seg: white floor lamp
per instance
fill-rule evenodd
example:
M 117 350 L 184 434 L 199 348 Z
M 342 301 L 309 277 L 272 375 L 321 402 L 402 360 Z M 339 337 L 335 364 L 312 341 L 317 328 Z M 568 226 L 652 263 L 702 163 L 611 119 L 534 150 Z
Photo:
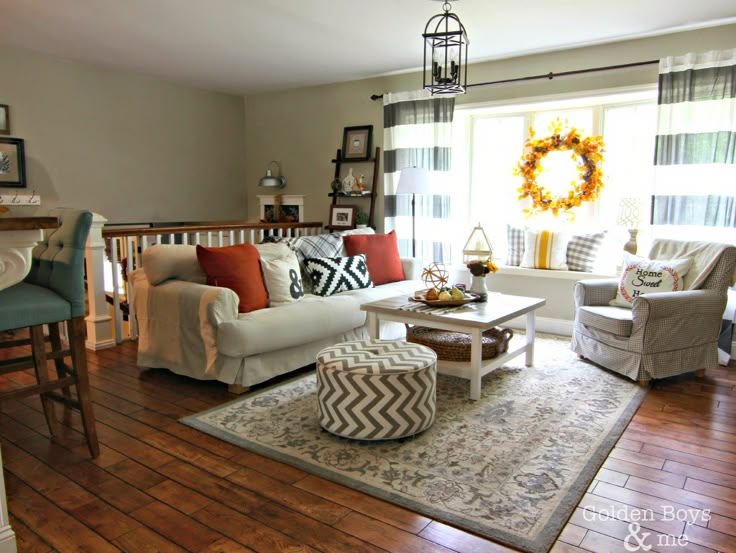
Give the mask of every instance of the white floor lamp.
M 401 169 L 396 195 L 405 194 L 412 194 L 411 204 L 412 226 L 412 257 L 416 257 L 416 242 L 415 219 L 415 194 L 433 194 L 433 188 L 429 170 L 422 168 L 413 167 Z

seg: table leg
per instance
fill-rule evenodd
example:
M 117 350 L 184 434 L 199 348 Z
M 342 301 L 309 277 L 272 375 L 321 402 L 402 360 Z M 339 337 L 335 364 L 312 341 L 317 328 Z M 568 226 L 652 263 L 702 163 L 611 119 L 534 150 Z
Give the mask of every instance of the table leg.
M 471 355 L 470 394 L 470 399 L 478 401 L 481 395 L 481 375 L 482 353 L 482 330 L 474 327 L 471 332 Z
M 375 339 L 380 339 L 380 333 L 379 320 L 376 312 L 367 312 L 368 324 L 368 329 L 370 338 Z
M 526 366 L 532 366 L 534 362 L 534 352 L 535 330 L 535 325 L 536 321 L 535 316 L 535 311 L 533 310 L 526 314 L 526 357 L 525 362 Z

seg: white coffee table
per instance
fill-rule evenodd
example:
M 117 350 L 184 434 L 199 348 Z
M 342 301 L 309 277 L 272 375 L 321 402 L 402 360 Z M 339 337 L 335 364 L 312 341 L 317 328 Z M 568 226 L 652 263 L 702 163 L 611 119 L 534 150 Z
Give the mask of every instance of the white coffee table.
M 367 312 L 370 338 L 380 338 L 380 320 L 423 326 L 468 334 L 471 338 L 471 362 L 438 361 L 438 369 L 440 373 L 470 380 L 470 399 L 480 400 L 481 382 L 482 377 L 502 365 L 510 359 L 525 353 L 527 366 L 533 366 L 536 310 L 547 304 L 545 299 L 499 294 L 489 294 L 488 302 L 484 303 L 472 303 L 457 309 L 429 312 L 399 308 L 409 303 L 407 296 L 398 296 L 361 305 L 361 309 Z M 524 345 L 504 353 L 492 359 L 482 360 L 482 332 L 522 315 L 526 315 L 526 337 Z

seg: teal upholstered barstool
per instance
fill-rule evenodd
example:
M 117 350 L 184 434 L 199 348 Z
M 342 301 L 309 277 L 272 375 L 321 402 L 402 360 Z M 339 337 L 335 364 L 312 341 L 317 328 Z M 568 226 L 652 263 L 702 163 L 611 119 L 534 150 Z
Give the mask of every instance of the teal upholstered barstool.
M 58 423 L 55 416 L 53 403 L 57 402 L 80 411 L 87 444 L 93 458 L 100 454 L 91 402 L 86 360 L 84 315 L 85 308 L 84 271 L 85 247 L 92 219 L 92 212 L 75 209 L 55 209 L 51 214 L 59 217 L 60 225 L 33 249 L 31 269 L 24 281 L 0 291 L 0 331 L 29 328 L 29 338 L 0 342 L 0 349 L 31 344 L 32 356 L 0 359 L 0 375 L 34 368 L 37 380 L 36 384 L 0 392 L 0 402 L 39 394 L 51 435 L 56 435 Z M 60 322 L 66 322 L 69 348 L 63 350 L 59 327 Z M 47 361 L 54 361 L 56 378 L 51 378 Z M 51 347 L 48 353 L 43 328 L 48 325 L 48 337 Z M 71 367 L 64 362 L 67 357 L 71 357 Z M 72 392 L 71 387 L 76 387 L 76 397 Z

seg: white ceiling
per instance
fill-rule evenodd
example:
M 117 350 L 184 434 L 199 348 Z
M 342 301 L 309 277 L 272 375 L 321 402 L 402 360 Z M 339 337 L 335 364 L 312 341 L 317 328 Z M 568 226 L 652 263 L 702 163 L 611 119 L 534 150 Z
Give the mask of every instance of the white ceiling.
M 441 12 L 441 2 L 425 0 L 195 0 L 0 0 L 0 43 L 66 58 L 137 71 L 214 90 L 252 94 L 370 77 L 422 68 L 422 33 L 429 17 Z M 512 57 L 516 55 L 588 45 L 736 22 L 736 0 L 719 0 L 457 0 L 452 7 L 465 26 L 470 40 L 469 58 L 474 61 Z

